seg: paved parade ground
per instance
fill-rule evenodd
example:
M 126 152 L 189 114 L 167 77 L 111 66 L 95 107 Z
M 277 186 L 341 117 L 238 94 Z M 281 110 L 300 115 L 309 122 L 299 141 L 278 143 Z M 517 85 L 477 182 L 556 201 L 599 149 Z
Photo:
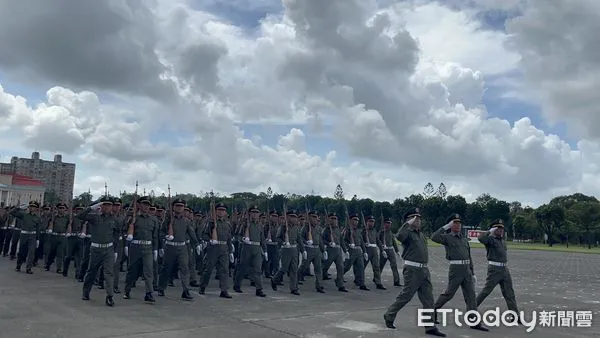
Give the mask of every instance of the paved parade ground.
M 244 294 L 231 293 L 234 298 L 230 300 L 218 298 L 217 280 L 210 284 L 206 295 L 200 296 L 195 289 L 193 302 L 180 301 L 181 288 L 168 288 L 166 298 L 157 297 L 157 303 L 153 305 L 143 304 L 143 282 L 133 291 L 131 300 L 123 300 L 119 294 L 115 296 L 116 307 L 110 308 L 104 305 L 105 291 L 94 288 L 89 302 L 81 300 L 81 284 L 75 280 L 34 267 L 34 275 L 14 272 L 15 262 L 0 257 L 0 337 L 86 337 L 257 337 L 424 337 L 424 329 L 416 327 L 416 309 L 420 305 L 416 296 L 398 315 L 396 322 L 397 330 L 386 329 L 381 315 L 398 294 L 399 289 L 392 286 L 391 273 L 388 266 L 383 275 L 385 291 L 375 290 L 371 282 L 367 284 L 373 290 L 368 292 L 355 289 L 351 272 L 346 275 L 348 294 L 338 293 L 331 280 L 325 282 L 327 293 L 322 295 L 315 292 L 312 276 L 301 287 L 301 296 L 290 295 L 287 283 L 276 292 L 266 287 L 267 298 L 257 298 L 247 280 L 243 288 Z M 487 333 L 456 326 L 440 327 L 449 337 L 600 337 L 600 255 L 589 254 L 512 250 L 509 254 L 509 262 L 519 306 L 529 317 L 532 310 L 547 311 L 592 310 L 592 328 L 537 328 L 531 333 L 526 333 L 524 327 L 493 328 Z M 430 247 L 430 264 L 435 298 L 445 289 L 448 268 L 442 247 Z M 484 249 L 472 249 L 478 281 L 477 292 L 482 288 L 486 272 Z M 482 311 L 500 306 L 503 311 L 506 307 L 498 287 L 481 306 Z M 465 308 L 461 290 L 446 307 Z M 367 279 L 372 280 L 369 265 Z

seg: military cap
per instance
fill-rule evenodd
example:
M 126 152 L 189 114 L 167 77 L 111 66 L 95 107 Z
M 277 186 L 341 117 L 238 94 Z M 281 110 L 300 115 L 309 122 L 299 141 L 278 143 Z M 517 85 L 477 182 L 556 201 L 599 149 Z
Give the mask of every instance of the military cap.
M 372 221 L 370 220 L 375 221 L 375 217 L 371 215 L 366 218 L 367 221 Z
M 122 204 L 122 199 L 118 197 L 114 197 L 113 200 L 113 204 L 117 204 L 122 205 L 123 203 Z
M 113 204 L 113 203 L 110 197 L 104 196 L 102 197 L 98 200 L 98 203 L 105 204 Z
M 215 205 L 215 209 L 219 209 L 226 210 L 228 209 L 226 205 L 224 203 L 220 202 Z
M 194 216 L 201 216 L 203 215 L 202 211 L 198 210 L 194 212 Z
M 494 220 L 491 224 L 491 227 L 502 228 L 504 228 L 504 223 L 502 219 L 498 219 Z
M 40 206 L 38 202 L 36 201 L 30 201 L 28 205 L 30 207 L 39 208 Z
M 259 217 L 262 218 L 266 218 L 267 216 L 267 214 L 263 212 L 262 212 Z
M 404 219 L 406 220 L 414 216 L 421 216 L 420 209 L 418 208 L 410 208 L 404 215 Z
M 248 208 L 248 212 L 252 213 L 253 212 L 260 212 L 259 208 L 257 207 L 259 206 L 253 205 Z
M 310 210 L 309 212 L 308 210 L 308 215 L 311 216 L 316 216 L 318 215 L 316 211 L 312 210 Z
M 449 216 L 446 221 L 448 223 L 456 221 L 461 221 L 461 216 L 458 214 L 456 213 Z
M 338 217 L 336 212 L 330 212 L 328 215 L 329 218 L 335 218 L 333 217 L 337 218 Z
M 297 210 L 293 209 L 287 212 L 287 216 L 293 216 L 297 217 L 298 215 L 298 214 Z
M 63 208 L 67 209 L 69 207 L 65 204 L 67 203 L 60 202 L 56 204 L 56 208 Z
M 186 204 L 185 200 L 184 200 L 180 198 L 177 198 L 172 201 L 172 205 L 177 205 L 177 204 L 185 206 Z
M 351 213 L 349 216 L 350 219 L 357 218 L 358 220 L 359 216 L 357 213 Z
M 73 207 L 76 209 L 84 209 L 85 207 L 86 206 L 82 203 L 79 203 Z
M 138 204 L 146 204 L 151 205 L 152 203 L 152 202 L 149 196 L 142 196 L 138 198 L 137 201 Z
M 159 205 L 157 205 L 157 211 L 164 211 L 165 209 L 163 206 Z
M 156 210 L 157 208 L 156 204 L 152 203 L 151 205 L 150 203 L 150 208 L 148 209 L 152 209 L 151 210 L 153 209 Z
M 184 211 L 192 212 L 192 210 L 189 206 L 185 206 L 184 209 Z
M 48 204 L 44 204 L 43 207 L 44 210 L 50 210 L 51 208 L 52 207 Z M 38 206 L 39 208 L 39 203 Z
M 278 216 L 279 215 L 277 211 L 278 210 L 273 209 L 270 213 L 270 215 L 273 215 Z
M 385 218 L 384 221 L 384 223 L 392 223 L 392 219 L 390 218 Z

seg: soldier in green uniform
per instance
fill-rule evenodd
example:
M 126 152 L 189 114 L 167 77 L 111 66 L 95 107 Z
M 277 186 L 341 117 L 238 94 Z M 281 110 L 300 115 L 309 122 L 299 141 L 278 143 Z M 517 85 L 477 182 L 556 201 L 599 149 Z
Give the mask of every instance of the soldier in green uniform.
M 127 244 L 124 250 L 127 254 L 128 258 L 128 267 L 126 277 L 125 287 L 123 299 L 131 299 L 130 293 L 134 283 L 138 277 L 138 271 L 142 271 L 144 278 L 146 291 L 144 299 L 145 302 L 154 303 L 153 290 L 152 281 L 153 283 L 154 262 L 158 259 L 159 239 L 159 226 L 156 218 L 149 214 L 149 210 L 151 203 L 150 198 L 145 196 L 138 199 L 137 203 L 139 210 L 135 217 L 130 220 L 131 224 L 127 226 L 133 226 L 133 234 L 128 234 L 127 239 Z
M 279 216 L 276 210 L 272 210 L 269 215 L 269 218 L 266 225 L 265 230 L 265 235 L 267 246 L 267 256 L 269 259 L 265 261 L 263 269 L 264 271 L 265 278 L 270 278 L 278 271 L 279 267 L 279 259 L 280 259 L 278 243 L 277 244 L 276 238 L 279 225 L 278 222 Z
M 305 275 L 307 275 L 306 271 L 310 269 L 310 264 L 313 265 L 315 273 L 315 288 L 318 293 L 325 293 L 322 283 L 322 262 L 327 259 L 327 252 L 323 240 L 323 230 L 319 223 L 318 216 L 315 211 L 309 211 L 308 214 L 309 217 L 308 222 L 301 230 L 301 239 L 306 250 L 307 254 L 307 258 L 303 260 L 298 272 L 298 279 L 303 280 Z
M 195 266 L 196 270 L 191 272 L 196 274 L 198 276 L 202 276 L 204 264 L 205 252 L 206 242 L 205 244 L 202 238 L 202 235 L 204 228 L 205 223 L 203 212 L 199 210 L 195 212 L 193 220 L 197 238 L 198 238 L 203 249 L 199 255 L 195 255 L 196 260 L 196 264 Z
M 243 279 L 246 274 L 251 274 L 250 278 L 253 282 L 256 288 L 255 294 L 259 297 L 265 297 L 263 290 L 262 278 L 261 273 L 261 268 L 264 256 L 268 257 L 266 250 L 266 241 L 264 235 L 264 230 L 259 221 L 260 209 L 256 206 L 251 206 L 248 210 L 249 218 L 246 223 L 242 225 L 240 232 L 242 237 L 242 242 L 239 265 L 234 276 L 234 291 L 242 294 L 241 285 Z
M 401 286 L 400 278 L 397 264 L 396 255 L 399 255 L 399 249 L 391 230 L 392 226 L 392 221 L 390 218 L 386 218 L 382 228 L 378 235 L 383 247 L 382 247 L 380 259 L 380 270 L 383 271 L 387 261 L 389 261 L 391 270 L 393 276 L 394 286 L 398 287 Z
M 447 224 L 435 231 L 431 237 L 432 241 L 441 244 L 445 247 L 446 257 L 450 264 L 447 288 L 445 292 L 440 295 L 434 305 L 436 325 L 440 323 L 437 320 L 437 309 L 441 308 L 449 301 L 453 298 L 459 286 L 462 290 L 468 311 L 477 310 L 475 291 L 475 278 L 470 250 L 469 240 L 462 235 L 461 230 L 462 223 L 460 215 L 456 213 L 447 218 Z M 480 324 L 470 327 L 482 331 L 489 331 L 483 326 Z
M 209 219 L 209 223 L 204 227 L 203 238 L 204 242 L 208 243 L 206 257 L 206 264 L 200 287 L 200 294 L 205 294 L 205 290 L 209 283 L 213 270 L 217 267 L 217 275 L 219 279 L 220 295 L 221 298 L 232 298 L 228 291 L 228 281 L 229 275 L 228 271 L 229 263 L 233 263 L 235 259 L 233 251 L 232 234 L 232 225 L 227 219 L 227 206 L 223 203 L 218 203 L 215 205 L 216 217 L 216 225 L 214 219 Z
M 39 202 L 31 201 L 28 206 L 28 211 L 25 212 L 15 208 L 10 211 L 10 214 L 21 221 L 20 237 L 19 242 L 19 250 L 17 260 L 16 271 L 20 271 L 22 263 L 26 261 L 26 274 L 33 274 L 32 270 L 34 258 L 36 253 L 36 249 L 40 244 L 39 236 L 43 228 L 42 224 L 42 220 L 38 214 L 39 210 Z
M 39 243 L 38 247 L 36 248 L 35 255 L 33 263 L 33 267 L 38 265 L 38 260 L 43 260 L 45 252 L 46 252 L 45 248 L 47 247 L 46 243 L 50 240 L 50 236 L 47 233 L 47 229 L 50 222 L 52 218 L 54 212 L 50 205 L 46 204 L 42 206 L 42 211 L 40 216 L 43 229 L 40 229 L 40 233 L 38 237 Z
M 78 282 L 83 283 L 89 264 L 91 248 L 91 233 L 88 233 L 87 226 L 87 222 L 79 220 L 81 224 L 81 233 L 77 236 L 82 242 L 82 258 L 81 265 L 77 271 L 77 276 Z
M 78 237 L 81 232 L 81 221 L 77 218 L 70 215 L 71 221 L 70 227 L 67 229 L 66 240 L 67 242 L 62 274 L 66 278 L 68 275 L 71 261 L 73 260 L 75 265 L 76 277 L 78 277 L 77 270 L 81 268 L 83 251 L 83 239 Z M 77 205 L 69 213 L 80 213 L 84 209 L 84 205 Z
M 304 248 L 300 235 L 300 231 L 298 221 L 298 213 L 294 210 L 287 213 L 288 219 L 287 224 L 283 224 L 279 229 L 277 240 L 281 248 L 281 267 L 277 273 L 272 277 L 271 282 L 272 290 L 277 291 L 277 286 L 282 280 L 285 273 L 289 274 L 290 282 L 290 292 L 295 295 L 300 295 L 298 285 L 298 264 L 299 252 L 301 252 L 305 260 L 307 257 L 307 253 Z
M 198 253 L 194 246 L 188 245 L 189 253 L 189 260 L 190 282 L 190 287 L 199 287 L 200 285 L 198 281 L 197 267 L 196 266 Z M 197 224 L 194 218 L 194 212 L 190 207 L 186 211 L 186 215 L 192 228 L 193 232 L 198 239 Z M 188 235 L 187 243 L 190 243 L 190 239 Z M 202 245 L 200 242 L 199 240 L 199 244 Z M 199 252 L 202 253 L 202 250 Z
M 57 213 L 52 219 L 48 225 L 47 232 L 47 242 L 45 258 L 45 270 L 49 271 L 56 258 L 56 273 L 62 273 L 62 267 L 64 258 L 64 254 L 66 246 L 66 236 L 71 217 L 67 213 L 68 206 L 64 203 L 61 202 L 56 205 Z
M 507 265 L 507 246 L 504 237 L 504 223 L 502 219 L 497 219 L 492 222 L 491 227 L 488 231 L 481 234 L 478 238 L 481 243 L 486 247 L 488 264 L 487 278 L 484 286 L 476 298 L 477 306 L 481 304 L 497 285 L 500 285 L 501 291 L 509 310 L 519 313 L 513 286 L 512 278 Z M 520 318 L 516 319 L 520 322 Z
M 359 217 L 356 213 L 349 216 L 350 223 L 343 233 L 342 240 L 346 248 L 348 248 L 345 254 L 347 258 L 344 262 L 344 273 L 345 275 L 352 267 L 355 279 L 355 284 L 359 286 L 360 290 L 369 291 L 364 282 L 364 261 L 369 259 L 361 232 L 358 228 Z
M 156 213 L 155 216 L 159 231 L 158 247 L 159 247 L 158 251 L 159 253 L 158 258 L 154 261 L 153 266 L 153 290 L 158 291 L 159 272 L 162 267 L 162 265 L 164 254 L 164 247 L 165 239 L 160 237 L 160 232 L 164 225 L 165 215 L 165 210 L 163 206 L 157 205 Z
M 4 249 L 6 250 L 4 254 L 8 252 L 11 260 L 15 260 L 17 255 L 17 248 L 20 241 L 20 237 L 21 231 L 22 220 L 17 218 L 9 214 L 9 217 L 12 217 L 12 221 L 9 220 L 10 240 L 9 246 L 11 250 L 8 250 L 8 246 Z
M 430 273 L 427 265 L 428 261 L 428 251 L 426 239 L 421 230 L 421 216 L 419 208 L 413 208 L 404 214 L 405 222 L 396 235 L 397 239 L 402 243 L 404 249 L 402 256 L 405 262 L 403 273 L 405 284 L 395 301 L 388 309 L 384 316 L 385 325 L 389 328 L 395 329 L 394 321 L 399 311 L 413 298 L 415 293 L 417 293 L 424 309 L 433 309 L 434 302 L 433 297 L 433 292 Z M 426 327 L 426 334 L 442 337 L 447 336 L 439 331 L 434 322 L 430 322 L 431 326 Z
M 336 278 L 335 282 L 336 286 L 340 292 L 348 292 L 344 285 L 344 260 L 346 249 L 338 222 L 338 215 L 334 212 L 330 212 L 328 215 L 328 222 L 323 232 L 323 242 L 327 245 L 325 261 L 322 272 L 324 280 L 331 279 L 327 276 L 327 272 L 332 264 L 335 263 L 336 269 Z
M 184 210 L 186 203 L 183 199 L 179 198 L 172 201 L 171 209 L 171 213 L 167 213 L 162 232 L 161 238 L 165 238 L 164 256 L 163 264 L 159 278 L 158 293 L 159 296 L 164 296 L 169 278 L 173 273 L 175 265 L 177 264 L 179 271 L 182 288 L 181 298 L 184 300 L 192 300 L 193 298 L 189 291 L 189 282 L 190 278 L 189 263 L 189 253 L 188 244 L 186 241 L 189 237 L 198 252 L 202 249 L 189 221 L 185 215 Z M 169 229 L 172 227 L 172 235 Z
M 112 200 L 108 197 L 103 197 L 99 200 L 100 208 L 100 213 L 92 213 L 92 209 L 88 207 L 76 216 L 81 220 L 88 223 L 84 226 L 87 233 L 91 235 L 91 244 L 89 264 L 83 281 L 82 300 L 90 300 L 90 292 L 98 273 L 99 269 L 103 267 L 106 285 L 106 295 L 105 304 L 110 307 L 114 306 L 113 272 L 114 266 L 118 259 L 118 254 L 116 250 L 120 226 L 116 221 L 112 213 Z
M 118 261 L 114 264 L 113 269 L 113 290 L 115 294 L 119 294 L 121 292 L 119 288 L 120 280 L 120 276 L 121 268 L 120 263 L 125 255 L 124 252 L 125 238 L 127 231 L 127 226 L 125 223 L 125 215 L 122 206 L 122 200 L 117 197 L 113 197 L 112 200 L 113 204 L 112 209 L 113 215 L 117 224 L 119 227 L 119 231 L 116 251 L 118 255 Z
M 0 252 L 4 252 L 5 240 L 8 232 L 8 228 L 9 214 L 8 215 L 9 208 L 5 206 L 4 207 L 4 202 L 0 207 Z
M 365 268 L 370 263 L 372 267 L 373 275 L 373 281 L 377 289 L 386 290 L 381 281 L 380 255 L 384 252 L 382 243 L 378 235 L 378 232 L 375 226 L 375 219 L 373 215 L 366 218 L 366 225 L 362 232 L 367 254 L 367 259 L 365 259 Z

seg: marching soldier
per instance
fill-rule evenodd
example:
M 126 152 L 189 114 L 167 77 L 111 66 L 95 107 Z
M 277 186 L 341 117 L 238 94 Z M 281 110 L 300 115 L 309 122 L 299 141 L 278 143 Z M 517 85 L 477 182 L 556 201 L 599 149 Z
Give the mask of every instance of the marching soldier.
M 69 272 L 70 262 L 74 260 L 76 274 L 76 278 L 78 275 L 77 270 L 81 269 L 83 250 L 83 239 L 78 236 L 81 232 L 82 226 L 82 222 L 77 217 L 72 217 L 72 213 L 80 213 L 84 209 L 84 205 L 77 205 L 74 209 L 70 211 L 71 224 L 67 230 L 66 249 L 63 267 L 62 276 L 67 277 Z
M 196 268 L 197 260 L 197 256 L 199 256 L 194 247 L 188 245 L 189 253 L 189 260 L 190 282 L 190 287 L 199 287 L 200 285 L 198 281 L 197 266 Z M 188 219 L 196 238 L 198 238 L 197 223 L 194 218 L 194 211 L 189 208 L 186 211 L 186 216 Z M 187 243 L 191 242 L 190 241 L 189 235 L 187 241 Z M 200 250 L 200 255 L 202 252 Z
M 271 210 L 265 229 L 265 234 L 267 246 L 267 254 L 268 260 L 265 260 L 264 267 L 264 274 L 266 278 L 271 278 L 279 269 L 279 259 L 280 259 L 278 243 L 277 243 L 276 239 L 278 228 L 278 222 L 279 216 L 276 210 Z
M 257 206 L 253 206 L 248 209 L 249 219 L 241 228 L 242 244 L 240 255 L 239 265 L 234 276 L 234 291 L 242 294 L 241 285 L 243 279 L 246 274 L 251 274 L 251 278 L 256 288 L 255 294 L 259 297 L 266 297 L 263 291 L 261 268 L 263 260 L 263 255 L 268 261 L 268 256 L 264 234 L 264 230 L 259 221 L 260 210 Z
M 375 220 L 374 216 L 369 216 L 366 220 L 366 225 L 363 231 L 363 239 L 366 248 L 367 258 L 364 263 L 365 267 L 370 263 L 371 263 L 373 274 L 373 281 L 377 289 L 386 290 L 381 281 L 380 255 L 385 254 L 384 252 L 382 243 L 378 235 L 378 231 L 375 227 Z
M 50 222 L 47 229 L 47 242 L 45 258 L 45 270 L 49 271 L 51 266 L 56 258 L 56 273 L 62 273 L 62 268 L 66 243 L 66 235 L 69 225 L 71 217 L 67 213 L 68 206 L 64 203 L 58 203 L 56 206 L 57 210 L 57 214 L 51 218 Z
M 391 230 L 392 226 L 392 221 L 390 218 L 386 218 L 384 221 L 383 227 L 379 234 L 379 237 L 383 247 L 381 251 L 380 264 L 380 271 L 383 271 L 387 261 L 389 261 L 395 287 L 401 286 L 400 278 L 397 264 L 396 255 L 399 255 L 399 249 Z
M 0 208 L 0 252 L 4 252 L 5 240 L 6 236 L 7 237 L 8 232 L 9 212 L 8 214 L 9 208 L 4 206 L 3 202 Z
M 440 323 L 437 320 L 437 310 L 443 307 L 449 301 L 453 298 L 459 287 L 461 287 L 467 307 L 467 311 L 476 310 L 477 308 L 475 292 L 475 278 L 470 251 L 469 241 L 461 233 L 461 218 L 459 214 L 453 214 L 447 220 L 447 224 L 435 231 L 431 237 L 432 241 L 441 244 L 445 247 L 446 257 L 450 264 L 447 289 L 444 293 L 440 295 L 434 305 L 436 325 Z M 470 327 L 482 331 L 487 331 L 489 330 L 480 324 Z
M 91 233 L 88 232 L 87 227 L 88 225 L 86 221 L 82 221 L 81 219 L 77 218 L 82 225 L 81 228 L 81 232 L 78 236 L 82 241 L 82 260 L 81 265 L 78 269 L 77 278 L 78 278 L 78 282 L 83 283 L 89 265 L 91 249 Z
M 159 254 L 157 259 L 153 263 L 153 290 L 158 292 L 159 271 L 161 270 L 163 261 L 163 255 L 161 255 L 161 251 L 164 255 L 164 250 L 161 249 L 164 248 L 165 239 L 160 237 L 160 230 L 163 229 L 165 217 L 165 210 L 163 206 L 157 205 L 156 214 L 155 216 L 159 231 L 159 244 L 158 242 L 159 250 Z
M 323 232 L 323 240 L 327 247 L 325 254 L 326 258 L 322 272 L 315 271 L 315 273 L 323 273 L 323 280 L 331 279 L 327 276 L 327 272 L 332 264 L 335 263 L 336 269 L 336 278 L 335 282 L 336 286 L 340 292 L 348 292 L 344 285 L 344 260 L 346 249 L 341 233 L 338 222 L 338 216 L 334 211 L 328 214 L 328 223 Z
M 512 278 L 507 265 L 507 246 L 504 237 L 504 223 L 502 219 L 497 219 L 492 222 L 491 227 L 488 231 L 481 234 L 478 238 L 481 243 L 486 247 L 488 264 L 487 278 L 484 286 L 476 298 L 477 306 L 480 306 L 481 304 L 497 285 L 499 285 L 508 308 L 518 314 L 518 308 L 513 286 Z M 520 318 L 515 319 L 520 322 Z
M 21 228 L 23 221 L 13 216 L 9 212 L 9 217 L 13 218 L 9 221 L 9 225 L 8 229 L 10 234 L 5 241 L 6 244 L 4 249 L 3 256 L 9 254 L 10 260 L 15 260 L 17 255 L 17 248 L 20 242 Z
M 327 259 L 327 253 L 322 236 L 323 230 L 320 226 L 318 220 L 317 212 L 311 211 L 307 213 L 309 217 L 308 222 L 301 230 L 301 238 L 307 253 L 307 258 L 303 260 L 298 272 L 298 279 L 302 280 L 310 268 L 310 264 L 313 264 L 315 275 L 315 288 L 318 293 L 325 293 L 322 283 L 322 262 Z
M 290 292 L 295 295 L 300 295 L 298 285 L 298 266 L 299 252 L 302 253 L 303 259 L 307 259 L 307 253 L 304 248 L 300 235 L 298 225 L 298 216 L 297 211 L 293 210 L 287 213 L 288 221 L 280 227 L 277 237 L 278 242 L 281 248 L 281 267 L 277 273 L 271 279 L 272 290 L 277 291 L 277 285 L 282 281 L 284 274 L 288 273 L 290 280 Z
M 120 263 L 123 259 L 125 255 L 124 252 L 126 230 L 125 217 L 122 206 L 122 200 L 115 196 L 112 200 L 113 204 L 112 209 L 113 215 L 115 218 L 116 223 L 119 227 L 118 239 L 116 251 L 118 255 L 118 261 L 114 264 L 113 269 L 113 290 L 115 294 L 120 294 L 121 292 L 119 288 L 121 267 Z
M 369 259 L 362 236 L 358 228 L 359 217 L 356 213 L 349 216 L 350 224 L 345 230 L 342 239 L 345 244 L 345 247 L 348 248 L 345 254 L 347 258 L 344 263 L 344 274 L 348 272 L 352 267 L 355 279 L 355 283 L 359 288 L 360 290 L 369 291 L 364 282 L 364 273 L 365 269 L 364 265 L 364 261 Z
M 138 277 L 138 271 L 142 271 L 144 279 L 146 291 L 144 299 L 145 302 L 154 303 L 153 290 L 152 281 L 153 283 L 154 262 L 158 259 L 159 240 L 158 242 L 159 230 L 157 219 L 149 213 L 151 202 L 149 197 L 140 197 L 137 201 L 137 206 L 139 206 L 139 211 L 130 221 L 128 228 L 132 228 L 133 232 L 127 235 L 127 244 L 124 249 L 128 259 L 128 267 L 126 277 L 125 287 L 123 299 L 131 299 L 130 293 L 134 283 Z
M 395 301 L 388 309 L 384 316 L 385 323 L 388 328 L 395 329 L 394 321 L 397 314 L 414 296 L 417 291 L 420 300 L 424 309 L 433 309 L 433 292 L 430 273 L 427 266 L 428 260 L 428 251 L 426 239 L 420 230 L 421 226 L 421 216 L 419 208 L 411 208 L 404 216 L 405 222 L 396 235 L 397 238 L 403 245 L 404 250 L 402 256 L 405 262 L 405 266 L 403 271 L 405 284 Z M 430 326 L 426 327 L 426 334 L 442 337 L 447 336 L 439 331 L 433 322 Z
M 42 208 L 41 219 L 41 223 L 43 227 L 40 231 L 41 231 L 38 237 L 39 241 L 39 244 L 36 249 L 35 253 L 35 257 L 33 262 L 33 266 L 38 266 L 38 260 L 43 260 L 45 252 L 46 244 L 50 240 L 50 236 L 47 232 L 48 225 L 53 217 L 54 211 L 49 204 L 45 204 Z
M 90 300 L 90 292 L 98 273 L 100 267 L 103 267 L 106 285 L 106 295 L 105 304 L 110 307 L 114 306 L 114 300 L 113 275 L 114 265 L 118 259 L 118 253 L 116 252 L 118 237 L 120 230 L 120 224 L 117 223 L 112 213 L 112 200 L 108 197 L 103 197 L 99 200 L 100 208 L 100 213 L 92 213 L 92 208 L 87 208 L 76 216 L 81 220 L 87 222 L 83 227 L 86 233 L 90 235 L 90 251 L 89 264 L 83 281 L 82 300 Z
M 38 214 L 39 210 L 39 202 L 31 201 L 28 206 L 28 211 L 25 212 L 15 208 L 10 211 L 10 214 L 21 221 L 20 237 L 19 242 L 19 250 L 17 260 L 16 271 L 20 271 L 22 263 L 26 261 L 26 274 L 33 274 L 32 269 L 37 247 L 40 245 L 39 235 L 42 230 L 42 220 Z
M 227 219 L 227 206 L 222 203 L 217 203 L 214 208 L 212 218 L 204 229 L 203 236 L 204 242 L 208 243 L 205 268 L 200 287 L 200 294 L 205 294 L 205 290 L 209 283 L 213 271 L 216 266 L 220 290 L 220 297 L 229 299 L 232 298 L 228 291 L 228 281 L 229 275 L 228 271 L 229 263 L 233 263 L 235 259 L 233 251 L 234 251 L 232 240 L 232 225 Z

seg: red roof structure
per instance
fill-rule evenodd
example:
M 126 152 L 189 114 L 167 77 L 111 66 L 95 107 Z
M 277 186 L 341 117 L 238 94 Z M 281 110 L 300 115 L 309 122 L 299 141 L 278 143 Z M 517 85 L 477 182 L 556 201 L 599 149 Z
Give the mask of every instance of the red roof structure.
M 22 175 L 16 174 L 11 174 L 12 178 L 12 185 L 21 186 L 27 186 L 42 187 L 45 185 L 41 181 L 34 178 Z

